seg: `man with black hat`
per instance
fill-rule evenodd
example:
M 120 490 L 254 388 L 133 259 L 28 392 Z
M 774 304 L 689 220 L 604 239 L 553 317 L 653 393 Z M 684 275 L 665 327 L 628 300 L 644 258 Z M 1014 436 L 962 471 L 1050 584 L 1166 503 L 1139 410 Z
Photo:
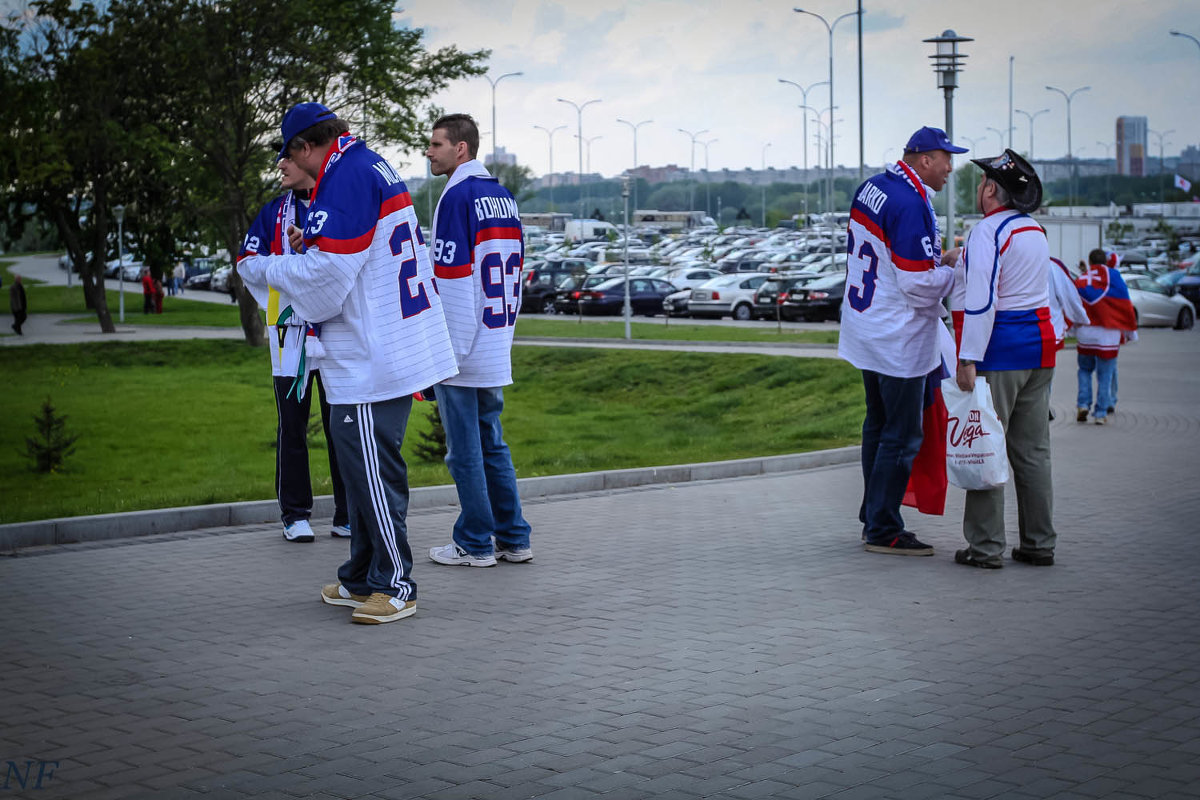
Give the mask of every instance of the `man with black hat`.
M 1048 425 L 1049 389 L 1055 363 L 1055 336 L 1050 314 L 1046 265 L 1050 261 L 1045 231 L 1028 215 L 1041 205 L 1042 185 L 1034 169 L 1019 154 L 1007 149 L 999 157 L 972 160 L 986 174 L 977 191 L 977 207 L 985 216 L 969 233 L 952 300 L 959 355 L 956 382 L 963 391 L 972 391 L 978 375 L 987 381 L 995 408 L 1005 431 L 1008 458 L 1014 475 L 1019 512 L 1019 545 L 1012 550 L 1012 559 L 1037 566 L 1051 566 L 1057 537 L 1052 522 L 1052 482 Z M 993 489 L 967 492 L 963 528 L 968 547 L 955 553 L 958 564 L 992 569 L 1002 567 L 1005 545 L 1004 486 Z
M 923 437 L 922 422 L 926 376 L 942 366 L 938 341 L 943 298 L 950 292 L 958 249 L 943 253 L 931 196 L 942 189 L 953 169 L 952 154 L 967 151 L 952 144 L 943 130 L 924 126 L 910 137 L 902 160 L 864 182 L 855 193 L 848 232 L 848 261 L 838 354 L 862 371 L 866 398 L 862 451 L 864 494 L 858 517 L 862 523 L 865 551 L 899 555 L 932 556 L 933 549 L 906 530 L 899 511 Z
M 323 587 L 322 602 L 354 608 L 351 621 L 364 624 L 389 623 L 415 613 L 416 585 L 411 577 L 412 555 L 406 533 L 408 490 L 406 466 L 400 452 L 414 394 L 458 372 L 426 245 L 406 185 L 390 164 L 349 133 L 348 124 L 321 103 L 301 103 L 287 112 L 281 125 L 284 143 L 281 153 L 316 180 L 302 235 L 293 246 L 302 253 L 247 260 L 242 280 L 272 286 L 290 297 L 295 314 L 321 325 L 321 371 L 331 407 L 331 428 L 350 512 L 350 558 L 338 570 L 338 582 Z

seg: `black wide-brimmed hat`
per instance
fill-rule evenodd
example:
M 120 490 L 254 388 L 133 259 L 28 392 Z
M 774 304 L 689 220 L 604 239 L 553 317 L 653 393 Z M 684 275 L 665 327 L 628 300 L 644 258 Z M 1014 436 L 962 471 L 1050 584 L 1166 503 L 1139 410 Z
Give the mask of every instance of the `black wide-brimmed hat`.
M 1041 204 L 1043 193 L 1042 184 L 1034 168 L 1021 156 L 1010 149 L 1006 149 L 1000 156 L 984 159 L 972 159 L 972 163 L 980 167 L 988 177 L 1000 184 L 1010 194 L 1012 207 L 1023 213 L 1029 213 L 1037 209 Z

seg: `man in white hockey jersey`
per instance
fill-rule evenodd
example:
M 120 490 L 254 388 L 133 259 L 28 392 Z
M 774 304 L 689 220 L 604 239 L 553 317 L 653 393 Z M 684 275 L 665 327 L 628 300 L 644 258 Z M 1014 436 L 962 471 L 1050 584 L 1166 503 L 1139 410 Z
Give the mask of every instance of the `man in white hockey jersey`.
M 973 391 L 977 375 L 986 378 L 997 415 L 1005 431 L 1007 453 L 1014 477 L 1018 506 L 1019 546 L 1012 548 L 1012 559 L 1037 566 L 1053 565 L 1056 537 L 1052 519 L 1052 481 L 1049 432 L 1049 390 L 1055 364 L 1055 331 L 1051 316 L 1047 267 L 1050 258 L 1045 231 L 1028 215 L 1040 205 L 1043 187 L 1032 165 L 1008 148 L 998 157 L 972 160 L 986 175 L 977 190 L 977 205 L 984 218 L 971 229 L 951 300 L 959 350 L 956 382 L 963 391 Z M 1005 545 L 1004 487 L 966 492 L 963 531 L 968 547 L 955 553 L 956 563 L 990 569 L 1002 568 Z
M 518 562 L 531 561 L 530 526 L 523 517 L 511 454 L 503 438 L 500 418 L 504 402 L 502 387 L 512 383 L 511 352 L 514 327 L 520 303 L 519 282 L 523 258 L 523 234 L 515 199 L 476 159 L 480 135 L 474 120 L 466 114 L 451 114 L 436 120 L 427 151 L 432 173 L 449 177 L 434 214 L 432 239 L 434 270 L 460 372 L 437 385 L 434 391 L 447 437 L 447 465 L 456 485 L 461 509 L 448 544 L 430 549 L 429 558 L 440 565 L 495 566 L 497 559 Z
M 285 154 L 316 180 L 303 233 L 304 253 L 253 260 L 242 273 L 243 281 L 274 286 L 291 297 L 296 312 L 306 320 L 321 322 L 322 373 L 331 406 L 331 428 L 348 499 L 351 526 L 350 557 L 338 570 L 338 582 L 322 589 L 323 602 L 354 608 L 351 621 L 368 624 L 392 622 L 415 613 L 416 583 L 411 579 L 412 557 L 405 528 L 408 503 L 407 469 L 400 451 L 414 393 L 458 372 L 429 259 L 407 188 L 389 163 L 348 133 L 348 125 L 321 103 L 301 103 L 286 113 L 282 125 Z
M 852 204 L 847 246 L 849 255 L 838 354 L 862 371 L 866 398 L 866 415 L 863 425 L 862 461 L 864 492 L 859 514 L 866 551 L 899 555 L 932 556 L 935 550 L 905 529 L 900 508 L 923 437 L 922 422 L 927 375 L 941 367 L 938 329 L 941 324 L 941 301 L 951 289 L 956 248 L 943 255 L 931 196 L 943 187 L 952 170 L 952 154 L 967 151 L 952 144 L 943 130 L 924 126 L 910 137 L 901 160 L 859 186 Z
M 330 410 L 319 369 L 305 345 L 311 325 L 295 314 L 288 297 L 270 286 L 265 294 L 258 293 L 259 286 L 247 283 L 246 287 L 266 313 L 277 418 L 275 485 L 285 540 L 293 542 L 313 542 L 314 536 L 310 523 L 313 501 L 307 442 L 307 432 L 312 396 L 312 383 L 316 383 L 322 426 L 326 439 L 335 507 L 331 536 L 348 538 L 350 534 L 344 489 L 330 432 Z M 239 266 L 249 259 L 292 253 L 287 232 L 293 225 L 303 227 L 314 184 L 314 179 L 285 156 L 276 160 L 284 192 L 265 205 L 248 230 L 238 261 Z

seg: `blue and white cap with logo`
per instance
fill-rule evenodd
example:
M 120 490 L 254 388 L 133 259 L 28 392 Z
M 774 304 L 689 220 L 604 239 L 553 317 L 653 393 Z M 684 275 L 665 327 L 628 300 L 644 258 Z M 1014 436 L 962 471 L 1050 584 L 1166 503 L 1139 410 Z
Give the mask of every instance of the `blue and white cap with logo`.
M 916 153 L 942 150 L 952 153 L 968 153 L 968 148 L 959 147 L 952 144 L 944 130 L 927 126 L 920 129 L 911 136 L 905 147 L 905 152 L 916 152 Z
M 279 158 L 284 158 L 288 156 L 288 145 L 294 137 L 320 122 L 333 119 L 337 119 L 337 115 L 325 105 L 317 102 L 307 102 L 298 104 L 290 109 L 284 116 L 281 126 L 283 144 L 279 154 Z

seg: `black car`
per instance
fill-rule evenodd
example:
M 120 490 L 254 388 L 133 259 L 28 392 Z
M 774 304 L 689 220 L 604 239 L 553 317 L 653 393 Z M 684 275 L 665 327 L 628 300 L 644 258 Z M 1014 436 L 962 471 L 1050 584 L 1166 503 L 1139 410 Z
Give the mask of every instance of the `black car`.
M 567 278 L 574 275 L 581 276 L 585 274 L 588 267 L 595 264 L 584 259 L 571 258 L 558 260 L 530 260 L 525 263 L 522 274 L 521 291 L 521 313 L 554 313 L 554 302 L 558 286 Z
M 767 279 L 755 292 L 753 313 L 756 318 L 776 319 L 777 315 L 782 316 L 779 299 L 781 294 L 786 295 L 791 289 L 821 278 L 820 274 L 810 274 L 775 277 Z
M 610 279 L 590 289 L 581 291 L 578 300 L 579 311 L 583 314 L 606 315 L 618 315 L 623 313 L 625 290 L 625 277 Z M 675 287 L 664 280 L 638 277 L 629 279 L 629 290 L 631 307 L 634 314 L 650 316 L 663 313 L 663 301 L 666 296 L 676 291 Z
M 562 280 L 558 285 L 553 295 L 553 309 L 556 313 L 567 314 L 578 314 L 578 302 L 582 293 L 608 281 L 612 280 L 612 276 L 603 274 L 571 275 Z
M 820 321 L 825 320 L 840 321 L 842 303 L 846 279 L 844 274 L 823 276 L 810 282 L 790 288 L 780 309 L 783 318 L 790 321 L 801 320 Z

